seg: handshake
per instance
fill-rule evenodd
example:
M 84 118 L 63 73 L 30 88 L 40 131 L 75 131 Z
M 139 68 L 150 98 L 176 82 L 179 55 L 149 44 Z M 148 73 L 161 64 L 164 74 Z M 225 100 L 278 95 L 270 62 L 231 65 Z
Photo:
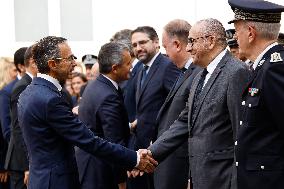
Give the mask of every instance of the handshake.
M 151 151 L 146 149 L 139 149 L 137 152 L 138 155 L 139 153 L 140 159 L 139 163 L 132 171 L 128 171 L 127 173 L 128 177 L 134 177 L 134 178 L 138 176 L 138 175 L 142 176 L 144 173 L 144 172 L 148 173 L 152 173 L 158 164 L 158 162 L 154 159 L 153 159 Z

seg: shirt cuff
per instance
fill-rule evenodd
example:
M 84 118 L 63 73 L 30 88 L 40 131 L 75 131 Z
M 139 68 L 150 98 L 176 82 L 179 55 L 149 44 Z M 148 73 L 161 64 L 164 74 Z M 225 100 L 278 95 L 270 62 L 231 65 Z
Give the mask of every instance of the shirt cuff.
M 139 167 L 138 166 L 140 162 L 140 156 L 138 152 L 139 151 L 136 151 L 137 155 L 137 163 L 135 167 Z

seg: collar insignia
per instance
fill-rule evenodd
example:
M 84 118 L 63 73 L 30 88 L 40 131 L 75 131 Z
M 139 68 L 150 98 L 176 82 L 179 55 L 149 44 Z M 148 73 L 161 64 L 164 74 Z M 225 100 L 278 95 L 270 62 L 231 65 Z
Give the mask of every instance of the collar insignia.
M 283 61 L 281 57 L 280 53 L 274 52 L 276 53 L 271 54 L 271 58 L 270 62 L 278 62 Z
M 260 61 L 257 66 L 262 66 L 265 61 L 265 59 L 264 59 Z

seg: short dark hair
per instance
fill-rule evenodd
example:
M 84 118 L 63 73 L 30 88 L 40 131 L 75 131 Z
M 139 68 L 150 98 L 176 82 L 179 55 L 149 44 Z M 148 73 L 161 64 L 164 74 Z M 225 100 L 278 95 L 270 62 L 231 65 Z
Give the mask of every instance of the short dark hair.
M 14 53 L 14 63 L 18 72 L 22 72 L 21 71 L 18 66 L 19 64 L 23 65 L 25 64 L 24 61 L 24 57 L 25 53 L 28 48 L 29 47 L 23 47 L 19 49 Z
M 68 40 L 62 37 L 50 36 L 48 36 L 41 39 L 40 40 L 40 41 L 35 44 L 32 51 L 33 57 L 34 60 L 37 66 L 39 73 L 47 74 L 50 70 L 48 64 L 48 60 L 60 57 L 61 53 L 58 45 L 67 41 Z
M 32 55 L 32 50 L 34 45 L 30 45 L 32 46 L 28 47 L 24 55 L 24 61 L 25 67 L 28 67 L 29 65 L 29 61 L 31 57 L 32 59 L 33 53 Z
M 147 26 L 142 26 L 137 28 L 131 32 L 131 37 L 134 33 L 138 33 L 139 32 L 147 34 L 150 39 L 154 41 L 154 40 L 158 40 L 159 39 L 157 33 L 153 27 Z
M 110 73 L 112 68 L 112 65 L 117 64 L 121 64 L 122 62 L 122 54 L 125 50 L 129 51 L 129 48 L 125 44 L 117 42 L 109 42 L 111 43 L 106 43 L 106 44 L 102 46 L 99 52 L 98 58 L 99 68 L 100 73 L 105 74 Z

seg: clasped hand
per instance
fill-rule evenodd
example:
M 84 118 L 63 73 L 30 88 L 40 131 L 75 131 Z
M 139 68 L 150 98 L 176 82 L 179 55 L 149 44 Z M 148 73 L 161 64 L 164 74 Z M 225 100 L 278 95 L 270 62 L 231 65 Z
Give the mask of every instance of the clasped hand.
M 138 153 L 140 156 L 140 161 L 138 165 L 131 171 L 127 171 L 128 177 L 134 177 L 134 178 L 138 176 L 138 175 L 142 176 L 144 173 L 144 172 L 148 173 L 152 173 L 158 164 L 158 163 L 152 156 L 152 154 L 150 150 L 144 149 L 140 149 L 139 148 Z

